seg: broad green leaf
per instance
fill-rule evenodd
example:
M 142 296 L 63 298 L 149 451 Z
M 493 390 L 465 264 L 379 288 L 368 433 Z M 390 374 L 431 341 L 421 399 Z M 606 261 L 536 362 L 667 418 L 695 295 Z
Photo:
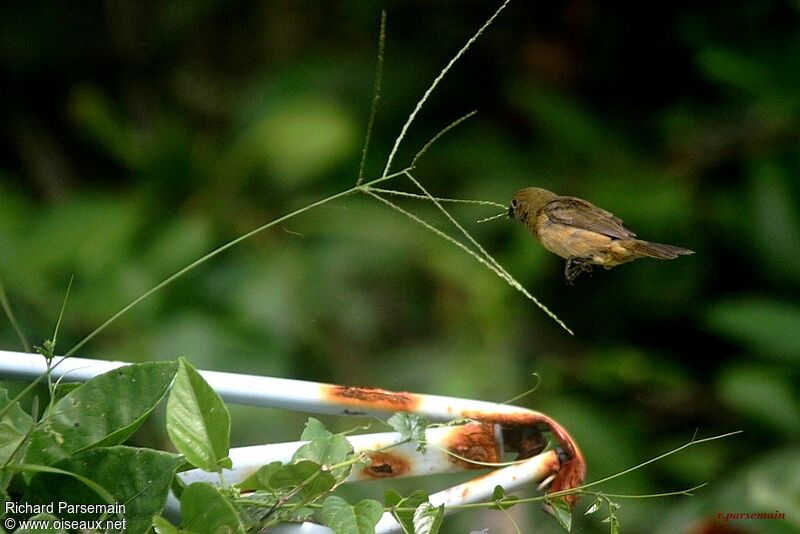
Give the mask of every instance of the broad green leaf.
M 375 528 L 383 513 L 383 507 L 378 501 L 367 499 L 361 501 L 354 505 L 350 505 L 347 501 L 337 496 L 330 496 L 323 503 L 322 515 L 324 524 L 331 528 L 335 534 L 374 534 Z
M 397 505 L 403 498 L 401 494 L 394 490 L 390 489 L 385 491 L 384 496 L 384 503 L 385 507 L 389 508 Z
M 421 452 L 425 452 L 425 448 L 426 438 L 425 431 L 428 424 L 428 420 L 422 416 L 405 413 L 396 413 L 388 419 L 387 423 L 400 434 L 402 440 L 417 443 L 417 449 Z
M 394 517 L 401 526 L 406 534 L 414 534 L 414 525 L 413 520 L 415 510 L 423 503 L 428 502 L 428 496 L 426 492 L 419 490 L 412 492 L 409 496 L 404 498 L 396 492 L 390 490 L 385 493 L 384 498 L 385 505 L 392 509 L 392 513 Z
M 571 530 L 572 518 L 571 511 L 569 506 L 565 499 L 559 497 L 546 501 L 560 525 L 568 532 Z
M 227 457 L 229 450 L 230 420 L 228 409 L 217 394 L 202 377 L 185 359 L 181 358 L 174 386 L 170 392 L 167 404 L 167 433 L 178 451 L 182 453 L 191 464 L 205 471 L 212 472 L 219 472 L 226 467 L 230 467 L 230 461 Z
M 307 498 L 315 498 L 331 490 L 337 482 L 330 472 L 322 470 L 320 464 L 307 460 L 302 460 L 297 463 L 284 465 L 272 470 L 270 474 L 268 486 L 276 489 L 291 488 L 303 485 L 301 493 Z
M 22 443 L 30 430 L 33 422 L 32 417 L 20 408 L 19 402 L 10 402 L 6 390 L 0 388 L 0 408 L 3 414 L 0 420 L 0 465 L 4 465 L 9 459 L 11 455 L 16 453 L 15 458 L 18 460 L 24 456 L 27 445 Z M 0 474 L 0 487 L 5 487 L 11 480 L 11 472 Z
M 306 423 L 300 439 L 304 441 L 309 441 L 317 439 L 323 439 L 331 437 L 333 433 L 326 429 L 324 425 L 318 420 L 316 418 L 310 417 Z
M 331 434 L 317 419 L 310 418 L 300 439 L 311 440 L 300 448 L 294 453 L 292 460 L 293 464 L 303 460 L 309 460 L 321 465 L 330 466 L 344 462 L 353 454 L 353 447 L 343 434 Z M 348 465 L 331 470 L 331 474 L 340 481 L 348 476 L 352 466 Z
M 22 442 L 25 436 L 26 432 L 22 432 L 10 424 L 5 422 L 0 422 L 0 464 L 4 464 L 9 458 L 15 452 Z M 16 458 L 20 458 L 18 454 Z
M 160 513 L 165 503 L 171 481 L 182 460 L 178 455 L 161 451 L 120 446 L 90 449 L 60 462 L 53 467 L 90 479 L 107 490 L 112 495 L 112 502 L 125 505 L 126 533 L 146 532 L 150 527 L 153 515 Z M 58 474 L 39 473 L 32 478 L 28 490 L 29 502 L 66 502 L 78 504 L 98 504 L 98 496 L 78 480 Z
M 444 505 L 435 508 L 431 503 L 426 501 L 418 506 L 414 513 L 413 520 L 415 534 L 437 534 L 440 530 L 444 514 Z
M 17 528 L 14 532 L 14 534 L 67 534 L 66 529 L 56 529 L 47 527 L 49 528 Z M 57 516 L 47 513 L 34 515 L 28 518 L 28 522 L 40 521 L 52 525 L 54 521 L 58 520 Z
M 116 445 L 122 443 L 136 430 L 164 396 L 174 377 L 177 366 L 176 362 L 150 362 L 130 365 L 113 370 L 92 379 L 71 391 L 57 402 L 32 433 L 25 459 L 26 463 L 49 465 L 89 448 Z
M 273 487 L 270 483 L 270 477 L 274 472 L 284 465 L 280 462 L 276 461 L 262 466 L 254 473 L 241 482 L 235 485 L 240 489 L 246 491 L 264 490 L 269 491 L 274 491 Z
M 56 385 L 54 394 L 55 394 L 56 402 L 72 391 L 83 385 L 80 383 L 63 382 Z
M 31 416 L 24 411 L 20 406 L 18 401 L 12 403 L 5 389 L 0 388 L 0 410 L 3 410 L 3 415 L 0 421 L 5 422 L 22 431 L 27 432 L 30 428 L 32 421 Z
M 106 504 L 113 504 L 115 500 L 114 496 L 106 489 L 87 477 L 51 466 L 46 466 L 26 464 L 10 464 L 6 469 L 32 474 L 38 474 L 42 473 L 47 474 L 61 475 L 73 478 L 92 490 Z M 25 502 L 33 502 L 39 496 L 29 496 Z M 31 488 L 29 484 L 28 490 Z M 46 504 L 41 502 L 38 504 Z
M 212 534 L 229 533 L 244 534 L 244 529 L 232 504 L 211 484 L 200 482 L 195 482 L 186 487 L 181 496 L 181 512 L 184 529 L 199 534 Z

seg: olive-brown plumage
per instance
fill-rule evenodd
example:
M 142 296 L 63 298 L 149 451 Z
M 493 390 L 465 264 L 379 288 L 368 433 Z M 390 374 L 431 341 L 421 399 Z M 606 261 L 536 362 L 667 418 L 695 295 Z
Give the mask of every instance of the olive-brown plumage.
M 680 247 L 636 239 L 636 234 L 624 226 L 623 221 L 611 213 L 596 206 L 585 200 L 576 197 L 560 196 L 544 189 L 529 187 L 519 191 L 513 196 L 509 208 L 509 216 L 523 222 L 534 236 L 546 249 L 566 259 L 565 276 L 570 284 L 581 272 L 591 272 L 593 264 L 608 268 L 640 258 L 673 259 L 681 255 L 693 254 L 693 251 Z

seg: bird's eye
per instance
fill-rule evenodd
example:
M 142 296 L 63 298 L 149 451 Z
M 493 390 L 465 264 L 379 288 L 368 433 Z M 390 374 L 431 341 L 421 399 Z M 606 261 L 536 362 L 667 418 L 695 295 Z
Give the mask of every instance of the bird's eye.
M 515 208 L 516 208 L 517 204 L 517 200 L 516 199 L 512 199 L 511 204 L 512 207 Z

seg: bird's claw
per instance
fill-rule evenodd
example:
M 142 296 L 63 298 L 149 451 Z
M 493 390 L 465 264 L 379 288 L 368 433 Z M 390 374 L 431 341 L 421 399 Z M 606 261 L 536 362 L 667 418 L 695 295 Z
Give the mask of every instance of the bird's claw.
M 568 258 L 564 270 L 565 281 L 570 285 L 574 285 L 574 281 L 580 274 L 585 272 L 591 274 L 592 272 L 592 265 L 578 258 Z

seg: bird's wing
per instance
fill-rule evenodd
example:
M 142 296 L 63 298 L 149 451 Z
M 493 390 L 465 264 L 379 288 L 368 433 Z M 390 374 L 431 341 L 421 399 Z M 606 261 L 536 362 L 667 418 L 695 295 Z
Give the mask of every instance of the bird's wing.
M 546 204 L 544 211 L 551 221 L 602 234 L 619 239 L 634 238 L 636 234 L 624 226 L 623 221 L 611 213 L 596 206 L 580 198 L 563 196 L 552 200 Z

